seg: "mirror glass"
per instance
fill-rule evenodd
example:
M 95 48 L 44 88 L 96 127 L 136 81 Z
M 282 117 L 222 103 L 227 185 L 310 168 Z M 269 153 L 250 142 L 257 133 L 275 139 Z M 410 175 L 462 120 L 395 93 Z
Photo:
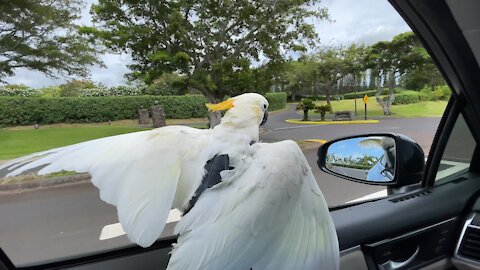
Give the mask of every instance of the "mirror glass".
M 364 137 L 352 138 L 338 141 L 330 145 L 327 150 L 326 161 L 326 168 L 329 170 L 339 174 L 360 180 L 383 183 L 393 181 L 395 174 L 396 154 L 395 139 L 385 136 L 370 136 Z

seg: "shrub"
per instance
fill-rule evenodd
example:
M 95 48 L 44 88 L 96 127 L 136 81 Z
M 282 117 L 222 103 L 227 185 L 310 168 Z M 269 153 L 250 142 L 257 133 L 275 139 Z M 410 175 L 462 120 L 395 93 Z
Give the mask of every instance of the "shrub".
M 418 103 L 420 100 L 419 93 L 415 92 L 414 94 L 409 93 L 401 94 L 397 94 L 393 103 L 395 105 L 401 104 L 405 104 Z
M 0 86 L 0 96 L 8 96 L 29 97 L 33 97 L 40 96 L 44 93 L 42 91 L 38 89 L 34 89 L 24 85 L 8 85 L 4 86 Z
M 280 92 L 276 93 L 269 93 L 265 94 L 265 96 L 269 103 L 269 109 L 270 111 L 277 110 L 285 108 L 287 100 L 287 94 L 284 92 Z
M 436 99 L 441 100 L 448 100 L 450 97 L 452 92 L 448 85 L 440 85 L 442 86 L 437 86 L 433 93 Z
M 174 118 L 181 119 L 207 117 L 207 111 L 205 104 L 207 101 L 203 95 L 185 95 L 183 96 L 130 96 L 78 97 L 55 97 L 51 98 L 41 97 L 30 98 L 22 97 L 0 97 L 0 127 L 5 126 L 26 125 L 33 124 L 36 122 L 45 124 L 58 123 L 74 123 L 105 122 L 110 120 L 137 119 L 138 111 L 141 107 L 148 109 L 158 101 L 159 104 L 164 106 L 165 113 L 167 118 Z M 284 108 L 286 104 L 286 93 L 270 93 L 265 95 L 270 104 L 270 110 L 274 110 Z
M 109 88 L 99 87 L 82 89 L 81 91 L 81 95 L 87 97 L 92 97 L 113 96 L 141 96 L 143 91 L 139 88 L 126 86 L 119 86 L 117 87 L 113 87 Z
M 430 101 L 434 100 L 434 97 L 433 92 L 430 87 L 428 87 L 420 90 L 419 96 L 421 101 Z
M 166 97 L 156 96 L 120 97 L 75 97 L 41 98 L 7 97 L 0 97 L 0 126 L 28 125 L 37 122 L 46 124 L 57 123 L 72 123 L 103 122 L 111 120 L 133 119 L 137 118 L 138 109 L 142 107 L 149 108 L 156 103 L 155 101 L 164 106 L 165 113 L 167 118 L 189 118 L 206 117 L 207 111 L 205 106 L 206 100 L 203 96 L 197 95 L 188 95 L 184 96 L 170 96 Z

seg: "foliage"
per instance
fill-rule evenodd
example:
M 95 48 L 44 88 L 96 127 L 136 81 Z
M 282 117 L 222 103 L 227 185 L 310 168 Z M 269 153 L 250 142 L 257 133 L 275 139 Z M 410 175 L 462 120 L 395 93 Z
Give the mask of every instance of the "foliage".
M 181 95 L 186 94 L 188 89 L 184 78 L 174 73 L 165 73 L 158 79 L 154 81 L 154 83 L 142 90 L 145 95 Z
M 102 122 L 127 119 L 134 119 L 138 117 L 138 109 L 143 108 L 148 109 L 157 102 L 164 107 L 167 118 L 174 118 L 181 119 L 206 117 L 207 113 L 205 105 L 207 101 L 202 95 L 185 95 L 183 96 L 130 96 L 126 97 L 116 96 L 94 97 L 75 97 L 41 98 L 7 97 L 0 97 L 0 126 L 12 126 L 34 124 L 36 121 L 42 124 L 61 123 L 79 123 Z M 265 95 L 270 104 L 269 110 L 274 110 L 284 108 L 286 103 L 286 93 L 270 93 Z
M 81 0 L 41 0 L 31 1 L 20 0 L 16 1 L 0 1 L 0 7 L 1 11 L 0 16 L 0 82 L 4 77 L 15 75 L 15 68 L 26 68 L 39 71 L 53 77 L 58 73 L 62 74 L 86 76 L 89 65 L 100 63 L 96 56 L 96 49 L 90 46 L 86 38 L 79 35 L 74 21 L 80 18 L 82 4 Z
M 287 99 L 287 96 L 285 92 L 279 92 L 277 93 L 269 93 L 265 94 L 265 96 L 269 103 L 269 107 L 268 110 L 271 111 L 277 110 L 285 108 Z
M 87 97 L 91 97 L 114 96 L 139 96 L 144 95 L 142 89 L 136 87 L 126 86 L 118 86 L 116 87 L 111 87 L 109 88 L 99 87 L 82 89 L 80 92 L 81 96 Z
M 44 87 L 39 89 L 42 93 L 42 97 L 60 97 L 61 95 L 61 90 L 60 86 L 47 86 L 49 87 Z
M 323 105 L 319 105 L 315 107 L 315 112 L 322 114 L 323 112 L 323 114 L 330 111 L 331 110 L 331 106 L 327 104 Z
M 401 81 L 404 88 L 408 89 L 419 90 L 425 87 L 430 87 L 428 88 L 433 89 L 437 86 L 445 84 L 445 82 L 437 67 L 434 64 L 432 60 L 428 57 L 425 62 L 418 66 L 414 69 L 409 71 L 402 77 Z
M 315 103 L 310 99 L 302 99 L 300 103 L 298 103 L 296 109 L 298 110 L 302 110 L 304 114 L 303 119 L 303 121 L 307 121 L 309 120 L 308 113 L 311 110 L 315 109 L 316 107 Z
M 396 95 L 395 97 L 395 101 L 393 103 L 394 105 L 401 104 L 407 104 L 416 103 L 420 102 L 420 93 L 416 92 L 413 93 L 415 94 L 407 94 L 405 93 Z
M 164 108 L 167 118 L 194 118 L 205 117 L 207 112 L 205 105 L 206 101 L 204 97 L 197 95 L 188 95 L 184 96 L 148 96 L 126 97 L 71 97 L 49 98 L 0 97 L 0 126 L 11 126 L 32 124 L 36 122 L 45 124 L 56 123 L 76 123 L 105 122 L 110 120 L 135 119 L 138 115 L 138 110 L 142 107 L 149 108 L 157 102 L 165 107 Z
M 369 50 L 366 58 L 368 67 L 375 71 L 377 77 L 387 85 L 390 91 L 390 96 L 386 99 L 380 97 L 382 89 L 379 84 L 377 89 L 376 100 L 382 106 L 385 115 L 390 115 L 391 111 L 390 108 L 394 101 L 395 101 L 394 90 L 397 78 L 420 67 L 430 60 L 431 61 L 430 57 L 426 51 L 421 45 L 417 37 L 411 32 L 406 32 L 396 36 L 390 41 L 384 41 L 378 42 L 369 47 Z
M 130 67 L 133 71 L 129 78 L 139 78 L 148 83 L 153 82 L 165 73 L 175 72 L 186 76 L 185 83 L 190 89 L 194 89 L 205 95 L 209 102 L 217 102 L 226 97 L 257 89 L 251 89 L 257 77 L 264 78 L 250 68 L 252 60 L 259 61 L 261 55 L 273 62 L 283 60 L 285 51 L 304 51 L 306 45 L 315 45 L 318 37 L 311 22 L 312 16 L 320 20 L 329 18 L 326 9 L 320 8 L 318 2 L 310 0 L 258 1 L 172 1 L 126 1 L 100 0 L 91 11 L 97 23 L 97 27 L 82 27 L 80 31 L 93 40 L 97 40 L 107 48 L 114 51 L 130 51 L 134 62 Z
M 320 113 L 321 117 L 321 121 L 325 121 L 325 114 L 332 111 L 332 108 L 330 104 L 326 104 L 324 105 L 319 105 L 315 107 L 315 111 L 316 113 Z
M 452 92 L 450 88 L 449 88 L 447 84 L 436 87 L 435 90 L 433 91 L 434 97 L 438 100 L 448 100 L 450 97 Z
M 66 83 L 62 85 L 60 85 L 60 96 L 65 97 L 76 97 L 81 96 L 83 90 L 87 89 L 96 88 L 96 85 L 92 82 L 88 80 L 71 80 Z
M 444 84 L 446 85 L 442 85 L 435 87 L 433 91 L 430 87 L 425 87 L 420 90 L 420 99 L 423 100 L 431 100 L 435 101 L 442 100 L 447 100 L 450 98 L 451 94 L 451 90 L 448 85 Z
M 7 85 L 5 86 L 0 86 L 0 96 L 10 96 L 31 97 L 40 96 L 44 93 L 42 91 L 38 89 L 34 89 L 24 85 Z

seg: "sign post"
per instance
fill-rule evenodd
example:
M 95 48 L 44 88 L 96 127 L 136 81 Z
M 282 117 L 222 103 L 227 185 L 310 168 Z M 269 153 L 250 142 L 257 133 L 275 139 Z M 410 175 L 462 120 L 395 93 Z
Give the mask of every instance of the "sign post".
M 367 107 L 368 99 L 368 95 L 365 95 L 363 98 L 364 106 L 365 116 L 365 120 L 367 120 Z

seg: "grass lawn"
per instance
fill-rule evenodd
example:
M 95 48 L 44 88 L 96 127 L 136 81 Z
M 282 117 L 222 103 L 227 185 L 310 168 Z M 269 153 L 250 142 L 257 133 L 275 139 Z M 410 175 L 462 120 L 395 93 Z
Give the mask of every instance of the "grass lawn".
M 32 153 L 58 147 L 64 146 L 98 138 L 133 132 L 145 130 L 149 128 L 113 126 L 94 126 L 89 127 L 61 127 L 41 128 L 36 130 L 32 128 L 19 130 L 4 129 L 0 129 L 0 160 L 6 160 Z
M 408 118 L 417 117 L 441 117 L 445 109 L 448 101 L 429 101 L 423 102 L 401 105 L 393 105 L 390 110 L 394 113 L 393 117 L 404 117 Z M 332 101 L 333 111 L 341 111 L 345 110 L 354 111 L 355 105 L 353 98 L 348 100 Z M 367 105 L 367 112 L 369 117 L 375 117 L 384 116 L 383 111 L 380 105 L 372 97 Z M 357 111 L 359 116 L 364 116 L 364 104 L 362 99 L 357 99 Z M 313 113 L 313 111 L 308 113 L 313 116 L 319 116 L 319 114 Z M 325 102 L 317 102 L 316 105 L 325 104 Z M 300 111 L 299 114 L 303 114 Z

